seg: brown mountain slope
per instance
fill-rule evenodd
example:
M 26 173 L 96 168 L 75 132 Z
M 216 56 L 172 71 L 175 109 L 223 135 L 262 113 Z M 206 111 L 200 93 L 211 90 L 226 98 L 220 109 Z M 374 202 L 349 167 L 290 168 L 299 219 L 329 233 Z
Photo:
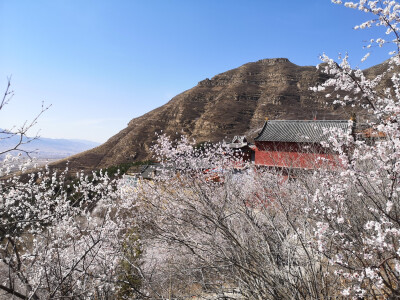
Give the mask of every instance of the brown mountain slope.
M 273 119 L 312 119 L 316 113 L 318 119 L 348 119 L 350 114 L 341 108 L 327 105 L 324 95 L 311 92 L 308 88 L 322 82 L 326 79 L 326 75 L 322 74 L 313 66 L 298 66 L 283 57 L 274 59 L 263 59 L 217 75 L 211 79 L 200 81 L 197 86 L 174 97 L 166 104 L 140 117 L 131 120 L 126 128 L 111 138 L 104 144 L 96 148 L 68 158 L 72 170 L 81 169 L 86 170 L 100 168 L 136 160 L 143 160 L 151 157 L 149 149 L 156 139 L 155 132 L 163 132 L 174 137 L 183 133 L 199 141 L 219 141 L 225 138 L 230 138 L 235 135 L 252 134 L 263 125 L 266 117 Z M 62 167 L 66 160 L 54 164 L 58 167 Z

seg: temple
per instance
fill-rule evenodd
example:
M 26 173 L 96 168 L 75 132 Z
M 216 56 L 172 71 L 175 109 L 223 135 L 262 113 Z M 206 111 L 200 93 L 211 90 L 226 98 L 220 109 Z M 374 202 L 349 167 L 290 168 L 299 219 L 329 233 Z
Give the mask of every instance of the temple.
M 267 120 L 258 136 L 255 138 L 254 157 L 254 162 L 256 166 L 260 166 L 280 168 L 310 169 L 319 168 L 323 163 L 336 164 L 337 160 L 337 154 L 328 147 L 325 147 L 320 143 L 327 142 L 332 135 L 341 131 L 345 133 L 350 130 L 353 134 L 354 128 L 349 128 L 350 124 L 348 120 Z

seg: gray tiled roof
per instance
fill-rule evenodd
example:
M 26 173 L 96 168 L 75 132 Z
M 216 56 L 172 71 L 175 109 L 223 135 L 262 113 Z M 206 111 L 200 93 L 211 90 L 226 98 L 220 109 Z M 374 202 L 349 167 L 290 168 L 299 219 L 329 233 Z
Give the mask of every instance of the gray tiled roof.
M 342 129 L 345 133 L 349 127 L 349 122 L 346 120 L 270 120 L 265 122 L 264 126 L 255 141 L 289 142 L 303 142 L 316 143 L 324 141 L 328 141 L 329 133 L 324 133 L 324 129 L 332 130 L 331 129 L 337 130 Z

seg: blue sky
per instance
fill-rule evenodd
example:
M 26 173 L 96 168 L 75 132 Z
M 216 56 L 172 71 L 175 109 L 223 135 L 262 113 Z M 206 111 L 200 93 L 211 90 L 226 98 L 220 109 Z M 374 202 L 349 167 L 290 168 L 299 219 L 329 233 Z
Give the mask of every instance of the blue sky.
M 354 65 L 365 68 L 381 62 L 388 58 L 388 49 L 373 48 L 369 59 L 363 63 L 359 62 L 366 52 L 362 47 L 367 39 L 379 37 L 381 33 L 377 29 L 357 31 L 351 28 L 368 19 L 365 13 L 333 4 L 328 0 L 138 0 L 0 0 L 0 89 L 6 85 L 7 77 L 12 75 L 12 84 L 15 94 L 12 102 L 0 114 L 0 128 L 7 128 L 30 119 L 40 108 L 42 101 L 53 106 L 39 121 L 34 133 L 39 129 L 42 136 L 56 138 L 75 138 L 103 142 L 126 126 L 130 120 L 166 103 L 174 96 L 194 86 L 200 81 L 248 62 L 265 58 L 286 57 L 297 65 L 315 65 L 319 63 L 318 56 L 324 52 L 333 57 L 348 52 Z

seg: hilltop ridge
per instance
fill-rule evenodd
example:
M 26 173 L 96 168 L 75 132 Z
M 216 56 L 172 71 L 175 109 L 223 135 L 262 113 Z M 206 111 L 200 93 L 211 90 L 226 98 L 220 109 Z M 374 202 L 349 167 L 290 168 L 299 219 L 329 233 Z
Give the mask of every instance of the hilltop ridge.
M 130 121 L 127 127 L 112 137 L 105 143 L 95 148 L 68 158 L 70 168 L 87 170 L 107 167 L 121 163 L 147 159 L 151 157 L 150 148 L 156 139 L 155 132 L 163 132 L 173 137 L 183 134 L 195 139 L 197 142 L 208 141 L 214 142 L 232 138 L 233 136 L 246 134 L 254 137 L 258 129 L 262 127 L 266 117 L 273 119 L 311 119 L 315 116 L 320 119 L 348 119 L 352 112 L 337 105 L 331 105 L 322 93 L 314 93 L 308 88 L 324 81 L 329 77 L 322 73 L 314 66 L 299 66 L 291 62 L 286 58 L 273 58 L 247 63 L 239 67 L 202 80 L 194 87 L 181 93 L 174 97 L 166 104 Z M 58 168 L 65 165 L 66 160 L 55 163 Z

